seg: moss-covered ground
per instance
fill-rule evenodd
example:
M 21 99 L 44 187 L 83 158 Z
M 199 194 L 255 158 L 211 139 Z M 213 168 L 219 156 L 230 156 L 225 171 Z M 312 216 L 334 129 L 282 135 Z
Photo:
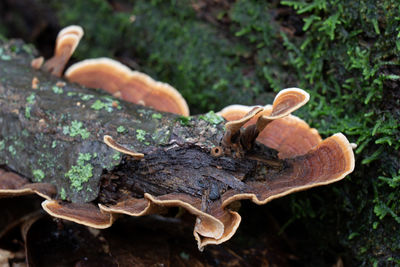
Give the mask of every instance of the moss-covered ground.
M 33 24 L 14 6 L 0 8 L 0 12 L 13 12 L 13 18 L 0 16 L 0 33 L 7 37 L 24 36 L 49 54 L 47 40 L 54 40 L 59 27 L 79 23 L 85 30 L 85 36 L 75 55 L 75 60 L 104 56 L 116 58 L 131 67 L 147 73 L 156 79 L 169 83 L 178 89 L 189 103 L 192 113 L 204 113 L 210 110 L 217 110 L 234 103 L 253 105 L 271 103 L 275 92 L 288 87 L 300 87 L 311 93 L 311 101 L 297 113 L 326 137 L 340 131 L 356 144 L 356 171 L 340 183 L 286 197 L 261 208 L 245 204 L 251 214 L 270 211 L 282 225 L 281 231 L 301 244 L 304 262 L 327 265 L 340 257 L 349 264 L 383 266 L 400 264 L 400 61 L 400 3 L 396 0 L 362 0 L 358 1 L 330 0 L 269 1 L 223 0 L 176 1 L 146 0 L 129 1 L 79 0 L 62 1 L 36 0 L 37 12 L 55 11 L 41 17 Z M 239 234 L 252 234 L 247 229 L 259 224 L 245 221 Z M 48 22 L 36 35 L 25 28 L 37 28 L 40 21 Z

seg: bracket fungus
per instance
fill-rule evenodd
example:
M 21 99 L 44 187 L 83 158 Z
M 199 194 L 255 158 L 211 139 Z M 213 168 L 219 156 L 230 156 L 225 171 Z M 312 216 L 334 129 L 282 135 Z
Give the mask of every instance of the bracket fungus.
M 114 60 L 107 58 L 98 58 L 94 59 L 88 59 L 77 63 L 71 66 L 66 70 L 65 75 L 68 80 L 92 88 L 100 88 L 122 99 L 133 103 L 151 107 L 160 111 L 169 112 L 186 116 L 189 116 L 189 109 L 185 100 L 177 90 L 168 84 L 155 81 L 149 76 L 143 73 L 137 71 L 133 71 L 124 65 Z
M 101 168 L 97 173 L 98 196 L 87 201 L 76 201 L 72 198 L 60 197 L 60 184 L 64 183 L 65 177 L 55 178 L 53 183 L 35 183 L 10 172 L 0 171 L 0 196 L 9 196 L 32 193 L 36 193 L 47 199 L 41 206 L 52 216 L 97 228 L 108 228 L 119 215 L 141 216 L 151 214 L 162 214 L 170 207 L 181 207 L 195 216 L 193 233 L 200 250 L 210 244 L 219 244 L 228 240 L 234 235 L 241 221 L 239 213 L 231 208 L 234 202 L 248 199 L 259 205 L 294 192 L 339 181 L 353 171 L 355 162 L 352 146 L 343 134 L 339 133 L 323 140 L 315 129 L 310 128 L 307 123 L 290 114 L 307 102 L 310 96 L 303 89 L 289 88 L 278 93 L 272 105 L 261 107 L 251 107 L 235 105 L 224 108 L 218 114 L 226 119 L 214 124 L 202 120 L 200 116 L 192 116 L 190 125 L 179 123 L 179 116 L 165 113 L 165 118 L 151 120 L 156 131 L 163 130 L 162 142 L 155 138 L 136 137 L 138 141 L 142 138 L 148 143 L 138 145 L 139 149 L 131 149 L 130 139 L 134 143 L 135 138 L 116 132 L 115 117 L 104 111 L 104 116 L 94 124 L 102 129 L 89 137 L 74 139 L 74 146 L 86 144 L 85 149 L 98 149 L 97 158 L 106 157 L 104 151 L 113 151 L 124 154 L 112 168 L 96 167 Z M 125 102 L 121 101 L 123 117 L 136 116 L 139 106 L 127 102 L 139 104 L 141 100 L 154 109 L 181 114 L 188 114 L 187 104 L 175 89 L 129 69 L 121 64 L 108 59 L 97 59 L 79 63 L 67 70 L 66 75 L 68 79 L 90 87 L 101 88 L 114 95 L 120 95 Z M 94 177 L 94 166 L 86 166 L 86 172 L 76 171 L 77 175 L 89 174 Z M 60 138 L 56 129 L 47 129 L 47 138 Z M 82 166 L 91 158 L 90 154 L 79 158 Z M 8 166 L 10 170 L 29 176 L 22 167 L 19 171 Z M 140 122 L 132 125 L 141 125 L 140 115 L 128 120 Z M 144 88 L 149 84 L 156 84 L 154 88 L 148 91 Z M 68 94 L 58 94 L 62 97 L 68 102 Z M 79 32 L 71 33 L 77 39 Z M 78 107 L 73 103 L 70 110 Z M 53 111 L 63 113 L 62 109 Z M 63 90 L 68 90 L 68 83 Z M 96 145 L 87 146 L 91 142 Z M 7 154 L 11 160 L 12 154 Z
M 43 67 L 47 71 L 51 73 L 56 76 L 60 77 L 65 66 L 75 50 L 78 45 L 80 40 L 84 34 L 83 30 L 80 26 L 72 25 L 61 30 L 58 35 L 56 41 L 56 45 L 54 55 L 51 59 L 47 60 Z

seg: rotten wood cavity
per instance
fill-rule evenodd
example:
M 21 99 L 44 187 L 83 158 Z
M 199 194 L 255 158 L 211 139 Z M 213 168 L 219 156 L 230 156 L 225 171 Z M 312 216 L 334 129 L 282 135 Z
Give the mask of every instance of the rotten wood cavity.
M 277 158 L 276 151 L 261 145 L 256 145 L 241 158 L 223 156 L 214 158 L 210 151 L 215 147 L 219 146 L 224 134 L 224 121 L 220 119 L 216 122 L 204 116 L 196 116 L 189 118 L 161 112 L 118 100 L 99 90 L 87 89 L 75 84 L 66 83 L 62 88 L 55 85 L 62 80 L 31 68 L 30 63 L 33 57 L 22 49 L 23 43 L 13 42 L 0 45 L 3 54 L 10 56 L 10 60 L 0 60 L 0 164 L 28 178 L 34 182 L 44 182 L 54 184 L 58 191 L 58 198 L 80 203 L 94 201 L 99 195 L 101 203 L 112 203 L 130 196 L 142 197 L 145 192 L 157 195 L 178 192 L 211 200 L 217 200 L 222 193 L 231 188 L 239 191 L 246 190 L 246 182 L 265 179 L 267 173 L 270 179 L 287 166 Z M 119 143 L 130 149 L 146 154 L 144 159 L 139 161 L 115 151 L 103 143 L 103 135 L 111 135 Z M 40 81 L 36 89 L 31 89 L 32 81 L 35 77 Z

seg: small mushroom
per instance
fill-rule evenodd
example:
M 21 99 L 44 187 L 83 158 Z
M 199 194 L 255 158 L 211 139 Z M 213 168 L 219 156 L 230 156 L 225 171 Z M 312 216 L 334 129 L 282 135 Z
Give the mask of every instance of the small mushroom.
M 289 88 L 283 90 L 277 94 L 271 109 L 266 110 L 266 108 L 255 108 L 242 118 L 230 121 L 225 125 L 227 129 L 223 141 L 223 145 L 232 148 L 233 143 L 239 143 L 234 146 L 238 146 L 248 150 L 253 146 L 254 142 L 260 133 L 263 131 L 265 127 L 273 121 L 287 116 L 292 112 L 304 105 L 309 99 L 309 94 L 303 90 L 296 88 Z M 229 109 L 226 108 L 220 112 L 220 114 L 233 117 L 235 115 L 230 115 L 228 114 L 240 113 L 246 110 L 245 106 L 234 105 Z M 241 129 L 246 123 L 252 120 L 256 120 L 256 123 L 245 128 Z M 240 136 L 237 136 L 240 130 Z M 257 110 L 257 112 L 253 111 Z
M 31 67 L 34 69 L 40 69 L 42 66 L 44 62 L 44 57 L 40 57 L 33 59 L 31 62 Z
M 228 147 L 232 146 L 233 143 L 236 143 L 235 138 L 238 139 L 237 137 L 239 136 L 241 127 L 244 125 L 259 113 L 263 111 L 263 107 L 255 107 L 247 113 L 243 118 L 236 120 L 228 122 L 225 124 L 226 130 L 222 143 L 224 146 Z
M 301 89 L 296 88 L 284 89 L 284 93 L 279 93 L 274 101 L 274 106 L 267 105 L 263 108 L 263 112 L 259 113 L 244 125 L 246 128 L 247 133 L 242 135 L 250 139 L 249 143 L 257 133 L 256 141 L 279 151 L 279 158 L 286 158 L 305 154 L 312 148 L 318 145 L 322 140 L 316 129 L 310 128 L 306 122 L 295 116 L 288 114 L 304 104 L 309 99 L 309 95 Z M 230 105 L 217 113 L 229 121 L 234 121 L 244 116 L 254 107 L 241 105 Z M 291 104 L 291 108 L 286 108 Z
M 169 112 L 186 116 L 189 116 L 189 109 L 186 102 L 179 92 L 174 88 L 166 83 L 158 82 L 154 80 L 146 74 L 131 70 L 126 66 L 114 60 L 107 58 L 97 58 L 95 59 L 88 59 L 77 63 L 69 67 L 65 73 L 66 78 L 72 82 L 76 82 L 87 87 L 94 88 L 99 88 L 104 90 L 127 101 L 137 104 L 148 106 L 160 111 Z
M 56 41 L 56 45 L 53 57 L 46 61 L 43 67 L 47 71 L 56 76 L 60 77 L 64 68 L 77 46 L 84 33 L 82 28 L 79 26 L 73 25 L 65 28 L 60 31 L 57 37 Z
M 136 159 L 140 159 L 144 157 L 144 154 L 133 151 L 119 144 L 115 141 L 114 141 L 112 137 L 108 135 L 106 135 L 103 137 L 104 143 L 105 143 L 110 147 L 120 152 L 131 156 L 135 158 Z

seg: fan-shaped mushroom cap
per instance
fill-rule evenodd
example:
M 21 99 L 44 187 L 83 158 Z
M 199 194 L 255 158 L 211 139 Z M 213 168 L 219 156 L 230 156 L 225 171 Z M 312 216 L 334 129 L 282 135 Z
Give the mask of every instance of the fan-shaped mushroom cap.
M 12 172 L 8 172 L 0 169 L 0 197 L 5 196 L 18 196 L 32 194 L 36 194 L 46 199 L 51 199 L 52 196 L 56 195 L 57 191 L 55 186 L 51 184 L 45 183 L 31 183 L 26 179 Z
M 166 83 L 158 82 L 154 80 L 146 74 L 131 70 L 124 65 L 114 60 L 107 58 L 97 58 L 95 59 L 90 59 L 79 62 L 69 67 L 65 74 L 70 81 L 78 83 L 87 87 L 96 88 L 100 88 L 112 94 L 132 103 L 145 105 L 161 111 L 169 112 L 187 116 L 189 115 L 189 109 L 186 102 L 179 92 L 174 88 Z
M 254 108 L 257 106 L 248 106 L 244 105 L 234 104 L 235 105 L 230 105 L 222 109 L 222 110 L 216 113 L 221 116 L 226 120 L 229 121 L 234 121 L 239 120 L 242 118 Z
M 102 213 L 99 208 L 92 204 L 88 203 L 81 204 L 73 203 L 60 202 L 53 200 L 47 200 L 42 202 L 42 206 L 45 211 L 54 217 L 71 221 L 94 228 L 101 229 L 107 228 L 111 226 L 114 220 L 112 215 L 109 213 Z
M 355 163 L 354 154 L 351 145 L 345 136 L 341 133 L 337 133 L 321 142 L 318 146 L 314 148 L 305 155 L 295 157 L 287 160 L 291 167 L 285 171 L 276 175 L 277 176 L 268 178 L 268 187 L 265 186 L 265 183 L 256 182 L 248 183 L 251 188 L 248 193 L 236 192 L 233 190 L 228 191 L 222 196 L 223 202 L 222 206 L 225 207 L 234 201 L 245 199 L 250 199 L 257 204 L 264 204 L 272 200 L 289 194 L 295 192 L 322 185 L 333 183 L 342 179 L 354 170 Z
M 269 116 L 265 116 L 269 119 L 272 120 L 286 116 L 293 112 L 302 106 L 309 101 L 309 94 L 303 90 L 298 88 L 286 88 L 288 89 L 281 90 L 276 96 L 273 103 L 272 112 Z
M 285 117 L 275 120 L 268 124 L 264 130 L 257 136 L 257 141 L 265 145 L 278 151 L 279 158 L 288 158 L 306 154 L 311 149 L 319 144 L 322 140 L 317 130 L 309 127 L 309 125 L 303 120 L 293 115 L 290 115 Z M 271 107 L 266 107 L 264 113 L 267 114 L 272 111 Z
M 50 59 L 44 64 L 44 69 L 50 72 L 54 75 L 60 77 L 65 66 L 71 56 L 75 50 L 78 44 L 84 33 L 82 28 L 76 25 L 72 25 L 65 28 L 60 31 L 57 37 L 56 41 L 56 45 L 55 49 L 54 56 Z

